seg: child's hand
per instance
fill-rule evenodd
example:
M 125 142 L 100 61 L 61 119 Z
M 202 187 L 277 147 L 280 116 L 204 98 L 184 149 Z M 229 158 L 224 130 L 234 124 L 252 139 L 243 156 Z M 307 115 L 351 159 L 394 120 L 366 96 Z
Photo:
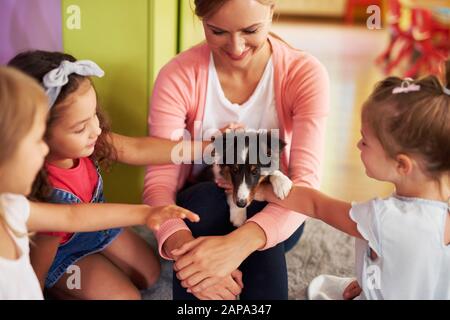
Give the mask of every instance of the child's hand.
M 201 219 L 199 216 L 188 210 L 175 205 L 166 205 L 168 206 L 152 207 L 147 219 L 146 223 L 147 227 L 156 232 L 159 229 L 160 225 L 167 221 L 167 220 L 179 218 L 183 219 L 187 218 L 192 222 L 197 222 Z

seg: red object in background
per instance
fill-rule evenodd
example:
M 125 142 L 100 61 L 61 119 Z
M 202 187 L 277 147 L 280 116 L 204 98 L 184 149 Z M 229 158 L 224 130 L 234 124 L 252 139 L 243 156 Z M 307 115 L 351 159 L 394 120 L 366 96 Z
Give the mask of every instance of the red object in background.
M 391 38 L 387 49 L 377 58 L 376 63 L 380 64 L 385 63 L 384 71 L 387 74 L 391 73 L 392 69 L 400 63 L 402 59 L 408 56 L 412 56 L 414 47 L 413 43 L 414 43 L 412 32 L 412 28 L 408 28 L 407 30 L 404 30 L 400 27 L 401 13 L 402 8 L 399 0 L 388 0 L 388 7 L 387 22 Z M 400 45 L 398 56 L 393 57 L 393 51 L 395 46 Z
M 419 8 L 415 8 L 412 13 L 413 22 L 412 31 L 414 41 L 414 45 L 419 54 L 419 58 L 414 62 L 410 69 L 406 71 L 405 76 L 410 77 L 417 75 L 422 68 L 428 73 L 439 75 L 439 67 L 447 58 L 449 54 L 449 41 L 450 27 L 446 27 L 434 19 L 430 10 Z
M 422 70 L 432 74 L 438 74 L 441 63 L 447 59 L 450 51 L 450 27 L 442 24 L 434 18 L 432 12 L 428 9 L 417 6 L 410 8 L 411 12 L 411 24 L 407 30 L 401 30 L 399 22 L 401 18 L 402 6 L 399 0 L 388 0 L 388 23 L 391 35 L 390 43 L 385 51 L 377 58 L 376 63 L 380 64 L 384 64 L 384 72 L 388 74 L 404 60 L 408 59 L 408 68 L 403 75 L 406 77 L 413 77 L 418 75 Z M 400 45 L 397 56 L 393 56 L 394 46 Z
M 363 6 L 367 7 L 371 5 L 376 5 L 381 6 L 381 0 L 347 0 L 347 2 L 345 12 L 345 21 L 348 25 L 353 23 L 354 15 L 355 8 Z

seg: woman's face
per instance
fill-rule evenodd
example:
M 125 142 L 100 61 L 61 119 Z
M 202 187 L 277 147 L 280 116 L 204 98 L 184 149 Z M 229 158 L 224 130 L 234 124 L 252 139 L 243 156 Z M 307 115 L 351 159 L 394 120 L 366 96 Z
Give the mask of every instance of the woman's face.
M 229 0 L 213 15 L 203 20 L 206 40 L 214 55 L 215 60 L 222 64 L 229 65 L 236 67 L 245 67 L 258 53 L 267 44 L 267 40 L 273 14 L 273 7 L 271 6 L 262 4 L 255 0 Z

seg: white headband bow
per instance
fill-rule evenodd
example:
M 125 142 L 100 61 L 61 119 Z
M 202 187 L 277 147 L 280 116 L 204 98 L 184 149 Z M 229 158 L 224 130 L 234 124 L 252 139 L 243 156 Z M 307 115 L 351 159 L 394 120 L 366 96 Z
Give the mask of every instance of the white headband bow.
M 395 94 L 412 92 L 416 91 L 420 91 L 421 86 L 413 83 L 414 80 L 410 78 L 405 78 L 402 82 L 400 86 L 393 89 L 392 93 Z
M 67 84 L 69 80 L 69 75 L 74 73 L 83 76 L 89 76 L 104 77 L 104 72 L 95 62 L 88 60 L 82 60 L 74 62 L 66 61 L 62 61 L 59 67 L 52 70 L 45 75 L 43 79 L 43 84 L 46 89 L 46 92 L 49 98 L 49 105 L 50 109 L 53 106 L 57 99 L 63 86 Z

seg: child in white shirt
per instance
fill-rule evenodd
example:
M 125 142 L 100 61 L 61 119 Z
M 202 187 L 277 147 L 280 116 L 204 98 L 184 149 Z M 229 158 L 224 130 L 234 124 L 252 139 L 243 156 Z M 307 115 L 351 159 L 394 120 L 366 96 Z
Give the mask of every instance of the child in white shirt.
M 432 76 L 416 81 L 391 77 L 380 82 L 364 105 L 362 113 L 362 138 L 358 144 L 367 175 L 372 178 L 393 183 L 395 187 L 395 194 L 385 199 L 376 198 L 364 203 L 349 203 L 333 199 L 315 190 L 296 186 L 285 200 L 279 200 L 273 193 L 271 187 L 263 186 L 257 192 L 256 199 L 269 201 L 318 219 L 356 238 L 356 264 L 357 282 L 332 276 L 319 276 L 310 284 L 309 293 L 311 299 L 348 299 L 356 297 L 360 299 L 450 299 L 450 88 L 450 62 L 447 62 L 447 87 L 441 85 L 436 77 Z

